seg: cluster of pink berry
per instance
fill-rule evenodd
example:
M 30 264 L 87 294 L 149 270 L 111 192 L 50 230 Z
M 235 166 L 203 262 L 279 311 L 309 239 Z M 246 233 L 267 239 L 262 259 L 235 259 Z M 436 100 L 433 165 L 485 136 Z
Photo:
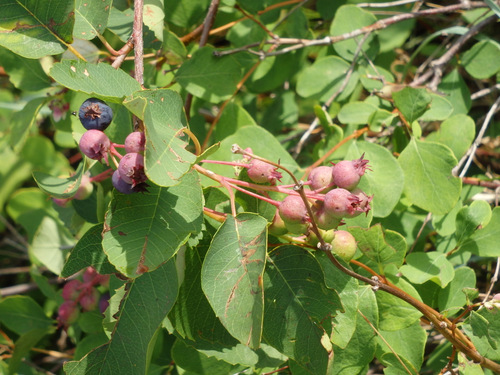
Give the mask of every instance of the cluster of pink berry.
M 122 193 L 127 194 L 143 191 L 148 187 L 145 182 L 147 178 L 144 171 L 144 161 L 145 137 L 143 132 L 133 132 L 128 135 L 123 146 L 111 142 L 109 138 L 104 132 L 111 122 L 112 118 L 112 113 L 111 109 L 107 104 L 100 100 L 95 98 L 90 98 L 83 103 L 79 111 L 79 117 L 82 124 L 87 130 L 80 139 L 79 146 L 81 152 L 91 159 L 100 161 L 103 159 L 108 165 L 110 156 L 117 167 L 112 176 L 112 182 L 115 188 Z M 115 150 L 116 147 L 124 147 L 126 154 L 123 156 Z M 119 163 L 115 162 L 114 155 L 120 159 Z
M 104 312 L 108 305 L 108 299 L 106 295 L 101 296 L 96 287 L 98 285 L 106 286 L 109 281 L 109 275 L 100 275 L 93 267 L 88 267 L 83 274 L 83 282 L 77 279 L 69 280 L 64 286 L 62 290 L 62 296 L 64 301 L 60 306 L 58 312 L 58 318 L 59 324 L 66 327 L 74 322 L 78 319 L 80 312 L 80 308 L 84 311 L 90 311 L 99 307 L 100 311 Z
M 370 209 L 370 202 L 373 198 L 366 195 L 358 186 L 361 178 L 366 173 L 368 161 L 362 157 L 355 160 L 344 160 L 330 166 L 322 166 L 315 168 L 311 171 L 305 184 L 310 189 L 305 189 L 305 193 L 311 207 L 313 219 L 309 214 L 304 201 L 297 192 L 291 191 L 279 204 L 273 221 L 270 227 L 270 232 L 276 235 L 283 235 L 287 233 L 306 235 L 310 243 L 314 245 L 318 243 L 317 237 L 311 230 L 312 219 L 321 231 L 322 237 L 333 246 L 344 259 L 351 259 L 356 247 L 356 242 L 353 236 L 347 231 L 336 230 L 344 218 L 353 218 L 363 213 L 367 214 Z M 270 182 L 273 186 L 282 176 L 273 165 L 254 159 L 247 166 L 248 177 L 254 182 L 259 183 Z

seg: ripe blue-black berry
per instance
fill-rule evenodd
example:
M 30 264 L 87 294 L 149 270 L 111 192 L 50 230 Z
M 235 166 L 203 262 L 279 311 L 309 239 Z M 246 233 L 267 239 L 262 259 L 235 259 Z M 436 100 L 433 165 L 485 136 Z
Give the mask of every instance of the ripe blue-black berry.
M 79 110 L 79 118 L 82 124 L 87 130 L 94 129 L 104 131 L 108 127 L 111 122 L 113 117 L 113 113 L 110 107 L 103 101 L 96 98 L 89 98 L 82 104 Z

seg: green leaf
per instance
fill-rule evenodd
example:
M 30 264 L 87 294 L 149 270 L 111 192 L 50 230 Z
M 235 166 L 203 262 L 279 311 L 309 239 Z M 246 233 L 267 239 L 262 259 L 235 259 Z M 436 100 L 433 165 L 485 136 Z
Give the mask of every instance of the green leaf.
M 68 375 L 115 374 L 118 368 L 122 374 L 146 374 L 150 355 L 150 344 L 157 330 L 176 300 L 178 287 L 178 281 L 175 263 L 172 259 L 154 271 L 146 273 L 130 281 L 127 286 L 127 291 L 121 303 L 119 312 L 116 314 L 117 322 L 110 341 L 106 344 L 92 351 L 78 362 L 68 362 L 63 366 Z
M 486 79 L 497 73 L 500 69 L 500 48 L 498 43 L 489 40 L 485 40 L 477 43 L 464 53 L 462 59 L 462 63 L 468 73 L 475 78 L 480 79 Z
M 136 91 L 141 90 L 140 84 L 129 75 L 122 70 L 113 68 L 111 65 L 103 63 L 96 64 L 92 64 L 82 61 L 66 60 L 55 64 L 50 71 L 50 76 L 60 84 L 72 90 L 86 93 L 90 96 L 94 96 L 104 100 L 119 102 L 125 97 Z
M 324 252 L 318 252 L 315 255 L 323 270 L 325 277 L 325 283 L 327 287 L 337 292 L 342 302 L 343 309 L 333 318 L 332 322 L 333 332 L 331 336 L 332 343 L 344 350 L 354 334 L 358 317 L 357 311 L 359 304 L 359 296 L 360 288 L 358 280 L 339 270 L 331 261 Z
M 370 261 L 374 263 L 374 268 L 379 270 L 382 275 L 385 267 L 390 264 L 394 264 L 397 268 L 402 265 L 406 254 L 407 247 L 405 239 L 398 232 L 388 231 L 384 232 L 380 224 L 377 224 L 368 229 L 357 227 L 349 227 L 348 230 L 356 239 L 358 247 L 361 251 Z M 389 238 L 385 238 L 387 234 L 389 234 Z
M 316 259 L 302 249 L 292 246 L 283 246 L 274 250 L 268 261 L 264 277 L 265 295 L 265 311 L 263 336 L 265 341 L 282 353 L 296 361 L 306 373 L 315 374 L 326 374 L 330 362 L 329 355 L 332 348 L 328 348 L 331 326 L 331 318 L 341 306 L 337 293 L 325 287 L 323 273 Z M 324 336 L 328 341 L 324 346 L 322 342 Z
M 229 216 L 213 238 L 212 243 L 206 255 L 202 270 L 202 288 L 216 315 L 229 332 L 242 343 L 253 348 L 258 348 L 261 339 L 263 315 L 263 298 L 262 277 L 264 271 L 267 245 L 267 220 L 257 215 L 249 213 L 242 213 L 235 217 Z
M 182 129 L 187 127 L 187 122 L 184 112 L 182 100 L 177 92 L 170 90 L 162 89 L 151 91 L 141 91 L 130 96 L 124 103 L 133 113 L 144 120 L 146 140 L 145 163 L 145 170 L 149 179 L 158 185 L 166 187 L 179 184 L 182 178 L 191 168 L 197 156 L 186 150 L 187 141 Z
M 28 356 L 32 348 L 45 336 L 52 333 L 55 330 L 54 327 L 48 327 L 46 328 L 36 328 L 29 331 L 23 334 L 15 341 L 14 346 L 14 351 L 9 361 L 9 370 L 8 375 L 19 374 L 18 370 L 23 358 Z
M 179 84 L 191 94 L 212 103 L 218 103 L 231 97 L 236 90 L 238 82 L 243 78 L 242 68 L 239 63 L 232 55 L 219 57 L 214 56 L 214 48 L 207 46 L 196 51 L 189 61 L 185 62 L 179 69 L 176 74 L 176 79 Z
M 215 137 L 216 141 L 220 141 L 230 135 L 235 133 L 239 128 L 246 126 L 253 126 L 257 125 L 255 121 L 249 113 L 241 106 L 237 104 L 233 101 L 229 101 L 223 111 L 215 128 Z
M 495 207 L 492 212 L 491 218 L 488 224 L 483 228 L 478 230 L 465 241 L 460 248 L 461 251 L 468 251 L 483 257 L 496 257 L 500 256 L 500 249 L 498 245 L 500 242 L 500 207 Z
M 198 1 L 178 2 L 174 2 L 166 1 L 164 5 L 166 17 L 169 22 L 181 27 L 188 28 L 203 20 L 204 17 L 210 4 L 210 0 L 196 0 Z
M 192 233 L 197 233 L 201 230 L 202 216 L 202 192 L 195 173 L 190 173 L 183 178 L 181 184 L 168 188 L 150 186 L 147 193 L 124 195 L 115 191 L 106 219 L 103 241 L 103 248 L 110 262 L 123 274 L 132 278 L 136 277 L 147 269 L 154 270 L 173 256 L 177 251 L 188 239 Z
M 42 5 L 36 1 L 29 1 L 11 0 L 7 3 L 4 2 L 0 14 L 0 28 L 2 31 L 2 38 L 0 38 L 0 45 L 1 45 L 24 57 L 36 59 L 49 55 L 55 55 L 64 52 L 67 46 L 72 43 L 73 39 L 74 13 L 74 2 L 65 0 L 54 0 Z
M 30 297 L 18 295 L 16 296 L 10 296 L 6 297 L 0 301 L 0 321 L 10 330 L 20 335 L 22 335 L 37 329 L 46 330 L 54 324 L 54 321 L 48 318 L 41 307 Z
M 431 100 L 430 107 L 420 118 L 421 121 L 442 121 L 448 119 L 453 111 L 453 107 L 447 99 L 442 96 L 432 93 L 430 93 Z M 460 138 L 459 136 L 455 138 Z
M 480 201 L 473 201 L 470 206 L 466 206 L 460 209 L 456 217 L 456 238 L 458 246 L 459 246 L 475 232 L 487 224 L 491 220 L 492 213 L 490 205 L 485 201 L 478 200 Z
M 75 246 L 71 252 L 61 272 L 60 276 L 66 278 L 74 274 L 87 267 L 92 266 L 99 274 L 110 274 L 116 272 L 116 270 L 109 262 L 106 255 L 103 250 L 102 245 L 102 240 L 103 224 L 101 223 L 89 228 Z
M 476 288 L 476 276 L 474 270 L 471 268 L 465 266 L 455 269 L 455 276 L 451 282 L 443 289 L 439 290 L 438 301 L 439 311 L 448 311 L 448 314 L 454 314 L 461 310 L 467 302 L 466 294 L 463 292 L 464 288 Z
M 77 191 L 80 185 L 84 167 L 85 163 L 81 162 L 79 165 L 74 175 L 66 178 L 56 177 L 50 175 L 42 172 L 33 172 L 33 176 L 40 189 L 46 193 L 56 198 L 68 198 L 73 196 Z
M 350 66 L 346 61 L 336 56 L 329 56 L 315 60 L 313 64 L 302 71 L 297 78 L 297 93 L 304 98 L 308 98 L 318 100 L 323 102 L 329 99 L 342 85 Z M 357 72 L 353 72 L 347 85 L 337 99 L 341 100 L 346 98 L 351 94 L 355 87 L 359 77 Z
M 91 40 L 100 34 L 103 34 L 107 26 L 110 11 L 112 3 L 112 0 L 91 1 L 83 0 L 76 0 L 75 19 L 75 23 L 73 33 L 76 38 L 87 40 Z
M 378 109 L 373 113 L 368 120 L 369 125 L 371 130 L 377 132 L 382 131 L 383 128 L 391 126 L 395 121 L 397 115 L 393 113 L 383 109 Z
M 38 91 L 50 87 L 51 81 L 44 71 L 39 60 L 24 58 L 6 49 L 0 47 L 0 58 L 2 61 L 2 66 L 6 72 L 10 81 L 19 89 L 29 91 Z
M 396 352 L 400 359 L 405 360 L 406 366 L 412 370 L 412 374 L 418 374 L 423 361 L 424 352 L 427 339 L 427 333 L 418 321 L 411 325 L 411 326 L 394 331 L 386 331 L 379 328 L 380 336 L 376 339 L 378 343 L 377 356 L 385 366 L 398 366 L 397 371 L 390 374 L 407 374 L 406 369 L 402 368 L 394 354 Z M 385 374 L 387 369 L 383 369 Z
M 411 124 L 422 116 L 429 108 L 432 98 L 426 89 L 419 89 L 408 87 L 406 87 L 401 90 L 393 92 L 392 96 L 394 100 L 394 104 L 409 124 Z
M 187 56 L 188 54 L 185 46 L 182 42 L 177 36 L 177 35 L 166 29 L 163 32 L 163 49 L 165 52 L 168 63 L 173 64 L 180 64 L 187 60 Z
M 367 170 L 361 179 L 360 188 L 365 189 L 367 193 L 373 195 L 373 199 L 370 203 L 374 217 L 385 217 L 389 215 L 399 201 L 403 190 L 404 182 L 404 174 L 396 159 L 388 149 L 377 144 L 369 142 L 360 141 L 358 142 L 353 142 L 348 151 L 346 158 L 351 159 L 359 158 L 363 153 L 365 159 L 369 160 L 369 165 L 371 170 Z
M 374 66 L 370 65 L 366 66 L 359 65 L 358 70 L 359 74 L 361 83 L 366 90 L 370 92 L 381 90 L 385 84 L 394 82 L 394 78 L 393 74 L 389 71 L 379 66 Z
M 453 108 L 452 115 L 461 114 L 467 114 L 471 106 L 471 95 L 468 87 L 465 81 L 462 77 L 459 71 L 455 69 L 444 77 L 443 78 L 440 85 L 438 87 L 438 91 L 443 92 L 446 96 L 447 100 L 452 104 Z
M 363 370 L 373 359 L 376 348 L 376 335 L 372 327 L 377 328 L 379 320 L 378 309 L 374 293 L 370 286 L 363 286 L 359 288 L 359 307 L 356 313 L 358 316 L 356 320 L 355 332 L 348 344 L 345 348 L 341 349 L 334 345 L 334 360 L 332 368 L 327 374 L 356 374 L 367 373 Z M 372 326 L 367 323 L 360 312 L 363 314 Z
M 406 261 L 406 265 L 403 265 L 400 269 L 403 275 L 410 280 L 410 282 L 417 284 L 422 284 L 427 281 L 430 280 L 444 288 L 453 280 L 455 273 L 453 266 L 447 259 L 445 254 L 434 252 L 423 253 L 412 253 L 407 256 Z
M 470 316 L 464 325 L 464 331 L 471 339 L 477 351 L 487 358 L 494 361 L 500 361 L 500 345 L 498 345 L 498 339 L 500 332 L 500 314 L 498 314 L 498 307 L 492 310 L 485 308 L 477 311 L 472 311 Z
M 375 23 L 377 19 L 373 14 L 362 9 L 354 5 L 342 5 L 337 11 L 330 28 L 330 33 L 333 37 L 348 33 L 361 28 Z M 363 36 L 363 35 L 336 43 L 333 46 L 338 55 L 351 62 L 354 58 L 354 55 L 359 43 Z M 362 51 L 366 54 L 368 59 L 373 60 L 376 56 L 379 50 L 379 43 L 377 38 L 373 32 L 368 38 L 362 47 Z
M 349 102 L 343 106 L 338 114 L 338 118 L 341 123 L 346 124 L 351 124 L 358 125 L 367 124 L 371 116 L 378 108 L 374 105 L 366 102 L 357 101 L 353 102 Z
M 12 117 L 10 129 L 11 129 L 10 145 L 12 146 L 15 151 L 19 151 L 24 146 L 30 130 L 32 126 L 36 123 L 38 113 L 46 102 L 47 98 L 41 97 L 40 98 L 36 98 L 28 102 L 21 111 L 15 113 Z
M 463 114 L 458 114 L 448 118 L 443 122 L 441 124 L 439 130 L 433 132 L 426 137 L 427 141 L 442 143 L 451 149 L 458 160 L 464 155 L 474 140 L 476 128 L 474 121 L 471 117 Z M 460 137 L 456 136 L 460 133 Z
M 377 303 L 379 311 L 380 320 L 379 321 L 379 328 L 386 331 L 396 331 L 407 328 L 417 322 L 423 314 L 410 304 L 395 296 L 388 293 L 382 292 L 376 294 Z M 421 302 L 421 299 L 418 293 L 411 284 L 407 282 L 404 278 L 396 277 L 391 277 L 390 280 L 393 284 Z
M 34 236 L 30 250 L 30 254 L 33 256 L 53 273 L 58 274 L 62 271 L 65 262 L 68 249 L 74 246 L 75 240 L 69 231 L 59 219 L 55 219 L 50 216 L 45 216 L 42 220 Z
M 490 9 L 494 11 L 497 16 L 500 17 L 500 6 L 492 0 L 485 0 L 486 4 L 490 7 Z
M 405 193 L 412 203 L 421 208 L 436 214 L 444 214 L 450 211 L 454 206 L 460 196 L 461 188 L 461 179 L 452 176 L 451 169 L 457 165 L 457 161 L 449 148 L 438 143 L 424 142 L 412 139 L 408 145 L 400 155 L 398 161 L 404 172 L 405 179 L 404 188 Z

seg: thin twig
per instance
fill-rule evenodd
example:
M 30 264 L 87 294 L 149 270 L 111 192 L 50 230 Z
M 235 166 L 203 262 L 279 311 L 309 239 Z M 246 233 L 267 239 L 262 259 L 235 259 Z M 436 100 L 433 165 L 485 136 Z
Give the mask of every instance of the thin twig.
M 143 0 L 134 0 L 134 14 L 133 31 L 132 35 L 134 43 L 134 54 L 135 78 L 140 84 L 142 87 L 144 84 L 144 79 L 143 75 L 144 73 L 143 50 L 143 12 L 144 4 Z
M 397 1 L 381 3 L 360 3 L 355 6 L 359 7 L 382 8 L 391 7 L 408 4 L 419 2 L 423 1 L 421 0 L 401 0 Z
M 476 100 L 493 92 L 497 90 L 500 90 L 500 83 L 498 84 L 496 84 L 488 88 L 483 89 L 476 92 L 471 95 L 471 100 Z
M 464 177 L 468 170 L 476 151 L 479 146 L 493 116 L 497 110 L 500 105 L 500 98 L 499 96 L 488 112 L 475 140 L 467 152 L 457 165 L 452 172 L 456 177 L 458 170 L 466 163 L 464 167 L 458 177 Z
M 495 271 L 492 278 L 491 277 L 490 285 L 486 294 L 483 300 L 483 303 L 487 301 L 493 289 L 493 288 L 498 280 L 498 278 L 500 270 L 500 257 L 498 257 L 497 260 L 496 264 Z

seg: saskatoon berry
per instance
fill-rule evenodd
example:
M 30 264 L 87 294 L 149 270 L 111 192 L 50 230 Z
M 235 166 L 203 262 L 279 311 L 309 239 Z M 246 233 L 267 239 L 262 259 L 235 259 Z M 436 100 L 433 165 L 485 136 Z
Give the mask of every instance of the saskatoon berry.
M 332 167 L 326 166 L 321 166 L 313 169 L 310 173 L 308 178 L 311 183 L 310 186 L 312 190 L 321 190 L 322 192 L 326 192 L 332 189 L 323 190 L 329 186 L 332 187 L 333 183 Z
M 90 178 L 88 175 L 84 174 L 81 179 L 81 182 L 79 187 L 73 198 L 78 200 L 82 200 L 86 199 L 92 194 L 93 188 L 93 184 L 91 183 Z
M 270 226 L 269 227 L 269 233 L 278 236 L 286 234 L 288 231 L 286 227 L 284 222 L 279 213 L 279 210 L 277 209 L 272 222 Z
M 68 301 L 63 302 L 60 306 L 58 310 L 58 320 L 61 324 L 66 326 L 73 323 L 78 319 L 80 311 L 75 301 L 68 300 Z
M 106 134 L 99 130 L 89 130 L 85 132 L 80 140 L 79 145 L 80 150 L 88 157 L 94 160 L 100 160 L 104 158 L 108 165 L 108 153 L 112 144 Z
M 360 199 L 347 190 L 340 188 L 336 188 L 325 194 L 324 201 L 324 208 L 327 214 L 338 218 L 342 218 L 346 217 L 350 218 L 358 215 L 362 212 L 359 207 Z
M 108 127 L 111 122 L 113 117 L 113 113 L 110 107 L 103 101 L 96 98 L 89 98 L 82 104 L 79 110 L 79 118 L 82 124 L 87 130 L 94 129 L 104 131 Z
M 340 257 L 347 262 L 351 260 L 356 252 L 357 244 L 355 239 L 353 235 L 346 231 L 342 230 L 337 230 L 333 239 L 331 242 L 332 248 L 332 252 Z
M 363 159 L 364 154 L 358 159 L 350 161 L 346 160 L 340 162 L 336 164 L 332 167 L 333 182 L 340 188 L 351 190 L 355 188 L 358 184 L 360 180 L 361 176 L 363 176 L 367 168 L 368 160 Z
M 249 177 L 253 182 L 258 183 L 265 183 L 270 182 L 273 186 L 276 182 L 276 180 L 280 180 L 282 177 L 282 173 L 278 172 L 276 167 L 263 161 L 257 159 L 253 159 L 250 163 L 247 172 Z
M 304 233 L 307 229 L 307 209 L 301 197 L 293 195 L 288 195 L 281 203 L 279 207 L 279 213 L 287 228 L 291 233 Z
M 135 192 L 131 184 L 126 183 L 121 177 L 119 171 L 115 170 L 112 176 L 112 183 L 115 188 L 120 192 L 124 194 L 130 194 Z
M 67 301 L 73 300 L 74 301 L 77 299 L 80 293 L 80 289 L 82 285 L 82 281 L 74 279 L 68 282 L 64 285 L 62 292 L 62 297 Z
M 320 232 L 323 239 L 326 243 L 331 243 L 331 242 L 334 238 L 334 231 L 332 230 L 324 230 L 320 229 L 319 232 Z M 306 237 L 307 243 L 308 243 L 313 246 L 316 247 L 319 242 L 319 240 L 315 233 L 311 230 L 310 230 Z
M 340 224 L 342 219 L 336 216 L 331 214 L 325 210 L 324 203 L 322 202 L 317 202 L 313 208 L 313 212 L 315 220 L 317 225 L 319 229 L 325 230 L 336 229 Z
M 137 153 L 128 153 L 121 159 L 119 165 L 118 169 L 120 176 L 125 182 L 130 184 L 134 187 L 139 184 L 147 180 L 144 170 L 144 158 L 141 154 Z
M 100 295 L 96 288 L 89 288 L 83 292 L 80 298 L 79 302 L 82 307 L 83 311 L 90 311 L 96 309 L 98 305 Z
M 141 153 L 144 151 L 145 147 L 145 136 L 143 132 L 131 132 L 126 138 L 124 144 L 126 153 Z

